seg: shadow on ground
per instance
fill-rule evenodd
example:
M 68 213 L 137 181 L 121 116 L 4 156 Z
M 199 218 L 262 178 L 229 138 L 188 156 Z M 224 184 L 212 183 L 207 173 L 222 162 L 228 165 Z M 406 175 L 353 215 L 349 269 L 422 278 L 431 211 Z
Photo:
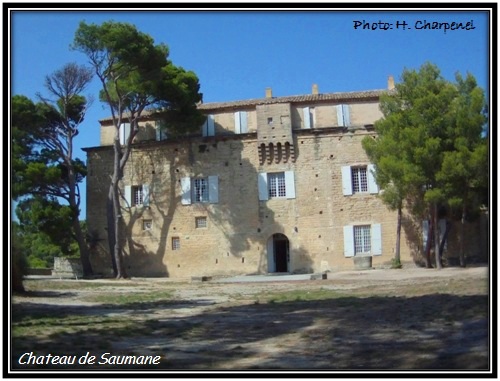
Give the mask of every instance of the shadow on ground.
M 468 295 L 432 294 L 413 297 L 344 297 L 315 301 L 296 301 L 277 303 L 260 303 L 232 306 L 212 306 L 210 310 L 184 317 L 174 314 L 177 308 L 192 308 L 210 304 L 208 300 L 188 302 L 163 301 L 120 305 L 76 306 L 51 306 L 51 316 L 57 321 L 74 322 L 40 340 L 40 335 L 21 334 L 13 337 L 12 357 L 14 368 L 20 369 L 17 359 L 26 351 L 37 354 L 82 355 L 89 351 L 98 357 L 106 351 L 114 355 L 148 354 L 161 355 L 161 364 L 152 369 L 185 370 L 251 369 L 266 370 L 282 369 L 341 370 L 467 370 L 476 369 L 487 370 L 489 353 L 488 330 L 488 297 L 484 295 Z M 41 309 L 27 304 L 13 308 L 13 327 L 37 326 L 39 318 L 48 316 L 43 312 L 38 318 L 35 312 Z M 123 370 L 134 367 L 126 364 L 110 368 Z M 109 365 L 95 366 L 103 369 Z

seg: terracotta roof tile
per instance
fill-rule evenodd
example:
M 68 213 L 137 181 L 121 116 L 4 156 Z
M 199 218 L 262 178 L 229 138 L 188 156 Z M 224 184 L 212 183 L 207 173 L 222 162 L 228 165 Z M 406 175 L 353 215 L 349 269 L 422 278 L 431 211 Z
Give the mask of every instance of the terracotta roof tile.
M 234 101 L 224 102 L 217 102 L 203 103 L 198 105 L 198 108 L 203 111 L 244 108 L 249 107 L 254 107 L 258 105 L 285 103 L 307 103 L 333 101 L 348 101 L 377 98 L 389 91 L 384 89 L 385 90 L 374 90 L 362 91 L 344 92 L 317 94 L 312 94 L 289 96 L 266 98 L 260 98 Z M 108 118 L 100 119 L 100 122 L 110 121 L 113 118 Z M 147 118 L 148 114 L 147 112 L 142 115 Z
M 305 103 L 310 102 L 335 101 L 339 101 L 356 100 L 366 98 L 377 98 L 388 90 L 372 90 L 370 91 L 344 92 L 335 93 L 315 94 L 300 95 L 279 97 L 251 99 L 245 100 L 226 102 L 221 102 L 205 103 L 198 106 L 199 110 L 211 110 L 227 108 L 233 108 L 262 105 L 266 104 L 285 103 Z

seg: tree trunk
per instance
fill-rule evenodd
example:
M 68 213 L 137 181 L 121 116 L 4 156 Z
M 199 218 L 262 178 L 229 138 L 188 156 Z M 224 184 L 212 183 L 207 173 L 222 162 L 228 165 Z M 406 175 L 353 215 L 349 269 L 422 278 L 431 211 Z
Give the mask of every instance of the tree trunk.
M 114 144 L 114 171 L 111 186 L 114 219 L 113 223 L 115 236 L 114 250 L 113 251 L 116 264 L 116 278 L 127 278 L 123 259 L 121 243 L 122 237 L 122 228 L 121 219 L 122 219 L 119 195 L 119 181 L 121 178 L 121 170 L 120 166 L 121 154 L 121 149 L 118 131 L 117 132 Z
M 431 250 L 433 239 L 433 230 L 434 226 L 433 223 L 433 219 L 432 216 L 429 220 L 429 224 L 428 228 L 426 245 L 424 251 L 424 255 L 426 263 L 426 268 L 432 268 L 431 254 Z
M 439 254 L 440 262 L 442 263 L 443 254 L 445 245 L 447 240 L 447 237 L 451 228 L 451 223 L 448 221 L 446 221 L 445 233 L 444 231 L 443 236 L 443 237 L 441 240 L 439 247 Z
M 466 204 L 464 200 L 463 206 L 461 219 L 460 236 L 460 243 L 459 254 L 460 266 L 462 267 L 466 267 L 466 263 L 464 249 L 465 230 L 466 212 Z
M 118 184 L 114 184 L 113 195 L 113 209 L 115 218 L 114 219 L 114 230 L 116 234 L 115 240 L 114 253 L 116 264 L 117 271 L 116 278 L 127 278 L 127 276 L 124 265 L 122 252 L 121 241 L 121 225 L 121 215 L 119 199 Z
M 91 266 L 89 250 L 86 240 L 80 225 L 79 216 L 80 213 L 79 208 L 79 200 L 77 200 L 77 187 L 75 171 L 72 161 L 71 154 L 72 156 L 72 136 L 70 135 L 68 139 L 68 155 L 65 159 L 65 163 L 68 171 L 69 195 L 69 202 L 72 212 L 72 226 L 74 234 L 76 238 L 80 253 L 80 258 L 82 266 L 83 276 L 86 277 L 93 275 L 93 271 Z
M 402 208 L 400 204 L 398 208 L 397 225 L 397 235 L 396 239 L 395 256 L 395 260 L 397 264 L 400 264 L 400 247 L 401 235 L 402 215 Z
M 436 268 L 438 269 L 442 269 L 442 265 L 441 260 L 439 254 L 439 245 L 440 241 L 439 237 L 438 220 L 438 207 L 437 203 L 434 203 L 433 208 L 433 214 L 432 219 L 433 217 L 434 235 L 435 260 Z
M 107 202 L 106 208 L 107 224 L 107 228 L 108 244 L 109 252 L 111 259 L 112 267 L 114 276 L 116 277 L 118 273 L 114 252 L 116 236 L 114 221 L 113 195 L 113 187 L 114 186 L 110 185 Z
M 80 259 L 82 264 L 83 276 L 86 277 L 93 275 L 93 272 L 90 260 L 90 255 L 88 246 L 86 242 L 85 237 L 81 228 L 79 220 L 76 214 L 74 219 L 73 217 L 73 228 L 79 248 L 80 254 Z

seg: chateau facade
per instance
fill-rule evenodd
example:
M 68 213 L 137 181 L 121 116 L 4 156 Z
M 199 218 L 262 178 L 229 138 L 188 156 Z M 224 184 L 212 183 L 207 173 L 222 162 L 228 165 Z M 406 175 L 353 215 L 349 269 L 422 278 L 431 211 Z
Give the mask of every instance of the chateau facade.
M 208 116 L 197 137 L 172 139 L 167 130 L 153 120 L 142 119 L 121 185 L 125 235 L 123 239 L 125 265 L 129 276 L 159 276 L 180 277 L 278 273 L 309 273 L 353 269 L 355 257 L 371 257 L 373 267 L 390 266 L 395 251 L 397 215 L 385 206 L 377 196 L 379 190 L 373 176 L 373 168 L 360 143 L 365 136 L 376 138 L 372 124 L 383 116 L 379 109 L 379 96 L 394 86 L 391 77 L 386 90 L 321 94 L 315 84 L 310 95 L 274 97 L 268 88 L 264 98 L 230 102 L 200 104 L 199 109 Z M 87 222 L 92 235 L 97 239 L 90 257 L 95 271 L 107 274 L 111 271 L 111 261 L 107 246 L 106 203 L 113 160 L 113 128 L 111 120 L 101 120 L 101 146 L 86 149 L 88 161 L 87 194 Z M 402 230 L 401 259 L 403 264 L 414 263 L 421 235 L 411 241 Z M 124 123 L 120 131 L 122 140 L 127 137 L 130 127 Z

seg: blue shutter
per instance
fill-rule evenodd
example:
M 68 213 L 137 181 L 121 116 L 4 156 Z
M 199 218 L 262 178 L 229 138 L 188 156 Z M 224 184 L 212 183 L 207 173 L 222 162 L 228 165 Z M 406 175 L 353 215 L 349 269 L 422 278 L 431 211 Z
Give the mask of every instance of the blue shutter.
M 207 121 L 207 136 L 214 136 L 215 134 L 215 128 L 214 119 L 214 115 L 209 115 Z
M 189 177 L 185 177 L 181 179 L 181 203 L 184 205 L 190 205 L 191 203 L 191 178 Z
M 119 132 L 120 144 L 123 145 L 125 145 L 130 135 L 130 123 L 123 123 L 120 125 Z
M 241 112 L 240 115 L 240 121 L 241 129 L 241 133 L 247 133 L 248 131 L 248 121 L 247 112 Z
M 304 107 L 303 110 L 303 114 L 304 128 L 306 129 L 310 129 L 311 127 L 311 121 L 310 108 L 308 107 Z
M 167 138 L 167 129 L 166 125 L 162 122 L 160 121 L 156 121 L 155 125 L 156 139 L 157 141 L 166 140 Z
M 369 164 L 367 167 L 368 190 L 370 194 L 375 194 L 379 192 L 379 189 L 375 179 L 375 167 L 373 164 Z
M 344 256 L 347 257 L 353 257 L 354 255 L 354 236 L 353 227 L 352 225 L 348 225 L 343 227 L 344 243 Z
M 423 245 L 423 250 L 425 250 L 425 246 L 426 247 L 429 230 L 429 221 L 427 220 L 423 220 L 422 223 L 422 227 Z
M 292 171 L 287 171 L 283 174 L 285 174 L 285 182 L 286 198 L 289 199 L 293 199 L 296 197 L 295 194 L 295 187 L 294 172 Z
M 259 200 L 261 201 L 265 201 L 269 199 L 269 194 L 267 180 L 267 173 L 259 173 L 258 176 L 258 186 Z
M 125 201 L 128 207 L 131 207 L 132 205 L 132 188 L 130 185 L 126 185 L 124 191 Z
M 336 106 L 337 112 L 337 125 L 341 127 L 345 126 L 344 121 L 344 110 L 342 105 L 338 105 Z
M 350 118 L 349 105 L 342 105 L 342 109 L 344 124 L 344 126 L 350 126 Z
M 240 134 L 241 132 L 241 127 L 240 112 L 235 112 L 234 115 L 234 124 L 235 134 Z
M 219 201 L 219 197 L 218 176 L 210 176 L 208 177 L 209 197 L 209 202 L 212 203 L 218 203 Z
M 379 224 L 375 224 L 371 225 L 371 254 L 374 255 L 381 255 L 382 253 L 382 246 L 381 229 L 381 225 Z
M 352 182 L 351 167 L 349 166 L 343 166 L 342 169 L 342 183 L 343 195 L 351 195 L 353 194 L 352 189 Z

